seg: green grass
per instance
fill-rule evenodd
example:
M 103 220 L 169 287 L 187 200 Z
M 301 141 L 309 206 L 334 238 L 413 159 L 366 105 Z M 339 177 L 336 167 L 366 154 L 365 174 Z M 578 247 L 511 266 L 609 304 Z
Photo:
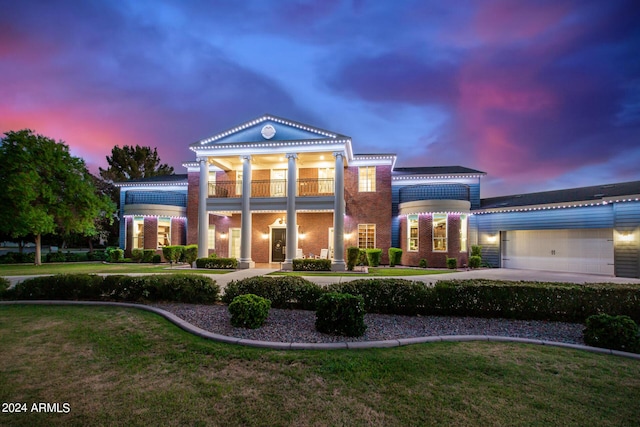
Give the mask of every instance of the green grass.
M 286 272 L 278 271 L 269 274 L 272 275 L 308 276 L 342 277 L 343 276 L 356 277 L 395 277 L 416 276 L 442 274 L 454 272 L 456 270 L 440 269 L 427 269 L 405 268 L 400 267 L 396 268 L 370 267 L 368 273 L 356 272 L 320 272 L 306 271 Z
M 0 306 L 0 341 L 2 345 L 0 376 L 0 401 L 5 402 L 44 402 L 70 403 L 69 414 L 0 413 L 0 425 L 25 426 L 74 425 L 386 425 L 480 425 L 548 425 L 585 426 L 637 425 L 640 408 L 640 361 L 573 350 L 530 345 L 480 342 L 426 344 L 399 348 L 352 351 L 278 351 L 220 344 L 193 336 L 151 313 L 103 307 Z
M 81 262 L 79 263 L 55 263 L 49 264 L 45 263 L 40 266 L 36 266 L 32 264 L 22 264 L 0 265 L 0 277 L 5 276 L 23 276 L 45 274 L 73 274 L 77 273 L 98 274 L 108 273 L 117 274 L 146 273 L 177 273 L 220 274 L 228 273 L 233 270 L 208 270 L 171 267 L 167 264 L 125 263 L 106 264 L 101 262 Z

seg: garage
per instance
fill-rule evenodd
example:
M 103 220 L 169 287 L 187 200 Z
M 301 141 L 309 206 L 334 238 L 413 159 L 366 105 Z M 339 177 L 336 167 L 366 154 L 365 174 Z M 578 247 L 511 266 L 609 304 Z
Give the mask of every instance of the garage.
M 501 244 L 502 260 L 502 267 L 506 268 L 594 274 L 614 276 L 614 256 L 613 233 L 612 229 L 565 229 L 563 230 L 519 230 L 502 232 Z

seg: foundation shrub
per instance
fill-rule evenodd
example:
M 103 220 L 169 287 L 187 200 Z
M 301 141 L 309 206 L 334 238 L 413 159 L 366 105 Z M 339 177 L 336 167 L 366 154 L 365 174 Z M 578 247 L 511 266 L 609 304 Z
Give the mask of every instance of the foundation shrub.
M 88 252 L 87 255 L 87 260 L 90 261 L 107 261 L 107 257 L 106 252 L 105 250 L 95 250 L 92 252 Z
M 353 271 L 354 267 L 358 264 L 358 260 L 360 252 L 360 249 L 357 247 L 348 247 L 347 250 L 347 268 L 349 271 Z
M 186 263 L 192 266 L 194 262 L 198 257 L 198 246 L 196 245 L 188 245 L 183 247 L 183 250 L 181 256 L 181 261 Z
M 315 326 L 318 331 L 324 333 L 350 336 L 355 337 L 363 335 L 367 327 L 364 322 L 364 302 L 362 297 L 344 293 L 329 292 L 320 297 L 317 303 L 316 318 Z
M 141 263 L 144 257 L 144 250 L 142 249 L 132 249 L 131 256 L 131 258 L 134 262 Z
M 293 259 L 293 271 L 331 271 L 331 260 L 327 259 Z
M 324 291 L 320 286 L 300 277 L 290 276 L 256 276 L 236 281 L 232 281 L 226 286 L 222 301 L 227 304 L 231 303 L 235 297 L 245 294 L 254 294 L 270 300 L 273 308 L 292 308 L 310 310 L 315 310 L 317 301 Z
M 479 256 L 470 256 L 469 259 L 469 266 L 471 269 L 475 269 L 480 267 L 481 263 L 481 257 Z
M 640 333 L 637 325 L 629 316 L 623 315 L 613 316 L 606 314 L 599 314 L 588 317 L 586 321 L 586 327 L 583 332 L 584 340 L 587 345 L 604 348 L 622 351 L 640 353 Z
M 346 293 L 363 297 L 365 311 L 370 313 L 412 315 L 422 314 L 428 311 L 428 306 L 432 305 L 432 291 L 422 282 L 410 281 L 403 279 L 359 279 L 342 283 L 336 283 L 329 285 L 327 289 L 331 292 Z
M 44 299 L 61 300 L 93 300 L 142 302 L 149 301 L 171 301 L 189 303 L 215 303 L 219 298 L 219 286 L 208 277 L 195 275 L 156 275 L 134 276 L 115 275 L 102 277 L 97 275 L 79 274 L 45 276 L 28 279 L 18 284 L 10 290 L 4 293 L 3 298 L 10 299 L 40 300 Z
M 424 259 L 420 259 L 419 263 L 419 267 L 422 268 L 427 268 L 428 264 L 426 259 L 422 258 Z
M 183 252 L 185 246 L 177 245 L 169 245 L 162 248 L 163 255 L 166 260 L 172 264 L 179 262 Z
M 154 254 L 152 257 L 152 263 L 157 264 L 162 262 L 162 258 L 161 255 L 157 254 Z
M 26 263 L 34 263 L 35 259 L 35 255 L 33 252 L 29 253 L 9 252 L 3 255 L 0 255 L 0 264 Z
M 60 252 L 47 253 L 45 256 L 45 262 L 52 263 L 54 263 L 67 262 L 67 258 L 64 253 L 59 251 Z
M 106 249 L 107 261 L 112 263 L 123 262 L 124 260 L 124 250 L 123 250 L 119 248 L 115 248 L 111 247 Z
M 400 265 L 401 263 L 401 259 L 403 251 L 402 249 L 398 248 L 393 248 L 393 247 L 388 249 L 389 263 L 390 267 L 394 267 L 396 265 Z
M 367 266 L 369 265 L 368 262 L 366 249 L 359 249 L 357 265 L 360 266 Z
M 373 249 L 366 249 L 365 251 L 368 265 L 372 267 L 377 267 L 379 266 L 382 255 L 382 249 L 375 248 Z
M 447 268 L 452 269 L 456 269 L 457 267 L 457 259 L 455 258 L 451 258 L 447 257 L 446 260 L 446 262 Z
M 481 250 L 482 252 L 482 246 L 480 245 L 471 245 L 471 256 L 476 256 L 481 257 L 482 255 Z
M 235 297 L 228 307 L 231 317 L 230 321 L 233 326 L 254 329 L 261 327 L 268 316 L 271 305 L 271 301 L 265 298 L 252 294 L 246 294 Z
M 143 252 L 142 262 L 147 263 L 151 263 L 156 255 L 160 258 L 160 255 L 156 254 L 156 251 L 152 249 L 144 249 Z
M 212 256 L 205 258 L 200 258 L 196 259 L 196 268 L 215 269 L 236 269 L 238 262 L 236 258 L 219 258 Z

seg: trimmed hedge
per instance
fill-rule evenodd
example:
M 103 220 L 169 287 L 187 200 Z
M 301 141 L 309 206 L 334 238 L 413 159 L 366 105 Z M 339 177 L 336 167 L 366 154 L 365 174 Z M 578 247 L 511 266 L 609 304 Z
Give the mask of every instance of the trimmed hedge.
M 246 294 L 235 297 L 228 307 L 231 318 L 230 319 L 232 326 L 239 327 L 254 329 L 258 328 L 263 325 L 268 316 L 271 305 L 271 301 L 254 294 Z
M 354 337 L 362 336 L 367 328 L 364 322 L 364 316 L 365 312 L 363 298 L 358 296 L 347 294 L 330 292 L 325 294 L 320 297 L 317 303 L 316 320 L 315 325 L 317 330 L 323 333 L 343 335 Z
M 469 257 L 469 266 L 471 269 L 475 269 L 480 267 L 481 263 L 481 257 L 479 256 L 473 256 L 473 255 Z
M 347 268 L 349 271 L 353 271 L 354 267 L 358 264 L 358 260 L 360 255 L 360 249 L 357 247 L 348 247 L 347 250 Z
M 84 274 L 62 274 L 64 275 L 45 276 L 30 278 L 18 284 L 13 288 L 6 291 L 2 294 L 2 299 L 25 300 L 41 300 L 45 299 L 60 300 L 88 300 L 142 302 L 151 301 L 171 301 L 189 303 L 215 303 L 219 298 L 220 288 L 213 280 L 205 276 L 189 274 L 174 274 L 135 276 L 115 275 L 103 276 Z
M 427 268 L 428 264 L 426 259 L 422 258 L 424 259 L 420 259 L 419 263 L 419 267 L 422 268 Z
M 377 267 L 379 266 L 382 255 L 382 249 L 375 248 L 373 249 L 366 249 L 365 251 L 368 265 L 372 267 Z
M 196 259 L 196 268 L 215 269 L 236 269 L 238 262 L 236 258 L 219 258 L 210 256 L 206 258 L 200 258 Z
M 327 259 L 293 259 L 293 271 L 331 271 L 331 260 Z
M 328 292 L 346 293 L 363 297 L 366 312 L 386 314 L 415 315 L 424 313 L 426 306 L 431 306 L 432 290 L 424 282 L 411 281 L 403 279 L 358 279 L 347 282 L 330 284 L 327 288 Z
M 446 260 L 446 262 L 447 268 L 452 269 L 456 269 L 457 267 L 457 259 L 455 258 L 451 258 L 447 257 Z
M 389 263 L 390 267 L 394 267 L 396 265 L 400 265 L 401 263 L 401 258 L 403 253 L 403 249 L 397 248 L 392 247 L 388 249 Z
M 172 264 L 177 263 L 180 259 L 184 250 L 184 246 L 178 245 L 172 245 L 170 246 L 165 246 L 162 248 L 162 252 L 165 259 Z
M 194 261 L 196 261 L 198 257 L 198 245 L 193 244 L 195 245 L 188 245 L 184 246 L 182 251 L 181 258 L 180 260 L 190 265 L 191 266 L 193 265 Z
M 290 276 L 256 276 L 236 281 L 232 281 L 226 286 L 222 301 L 228 304 L 237 296 L 245 294 L 254 294 L 270 300 L 273 308 L 293 308 L 311 310 L 315 310 L 318 298 L 322 295 L 323 291 L 320 286 L 300 277 Z
M 629 352 L 640 352 L 640 332 L 637 325 L 630 317 L 625 315 L 613 316 L 606 314 L 600 314 L 591 316 L 587 318 L 585 331 L 583 332 L 586 345 Z

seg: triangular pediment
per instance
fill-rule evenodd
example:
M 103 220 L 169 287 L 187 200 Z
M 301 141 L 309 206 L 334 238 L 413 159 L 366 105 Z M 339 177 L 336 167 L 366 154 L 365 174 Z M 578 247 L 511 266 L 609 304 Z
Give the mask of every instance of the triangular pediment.
M 202 139 L 194 144 L 200 147 L 217 144 L 250 143 L 254 142 L 279 141 L 326 140 L 348 138 L 343 135 L 301 123 L 271 115 L 266 114 L 255 119 L 248 121 L 207 138 Z

